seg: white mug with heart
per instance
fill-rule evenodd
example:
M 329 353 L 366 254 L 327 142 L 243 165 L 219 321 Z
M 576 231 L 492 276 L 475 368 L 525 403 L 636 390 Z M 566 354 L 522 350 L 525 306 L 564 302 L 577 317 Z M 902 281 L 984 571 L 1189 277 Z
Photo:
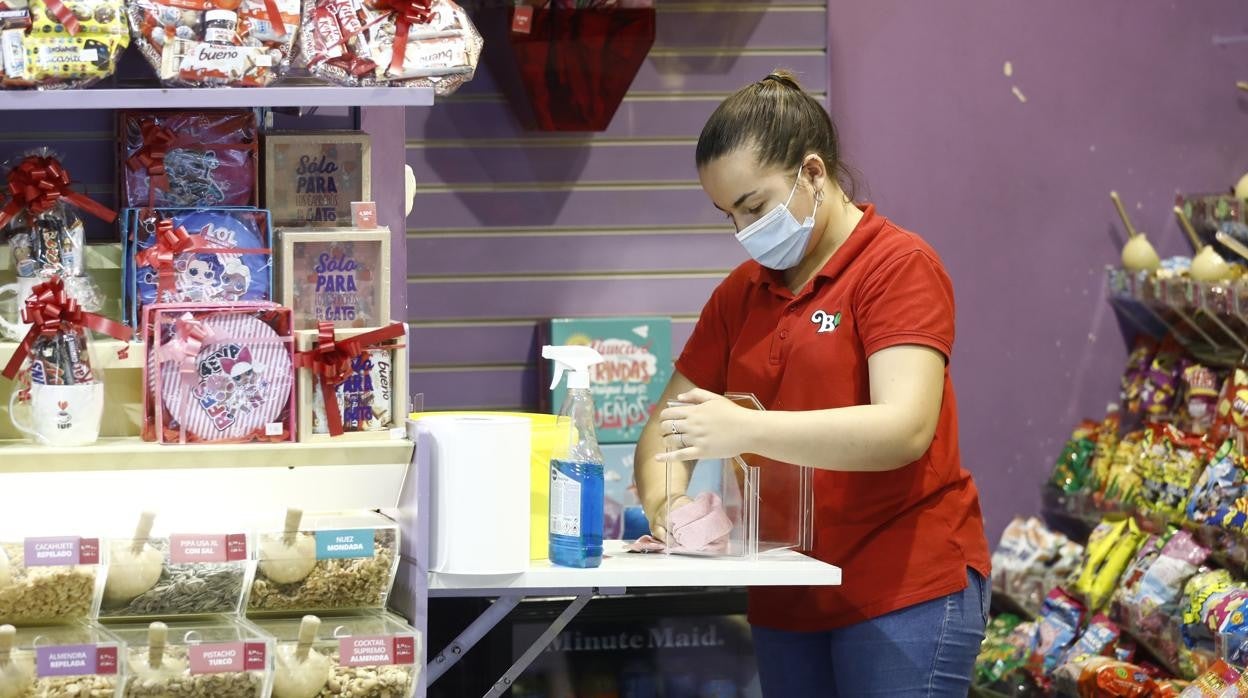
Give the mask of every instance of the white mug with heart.
M 19 277 L 16 282 L 0 286 L 0 301 L 10 294 L 14 296 L 11 307 L 6 302 L 4 307 L 13 309 L 13 319 L 9 319 L 0 314 L 0 334 L 15 342 L 22 341 L 31 326 L 20 321 L 20 314 L 25 301 L 30 295 L 34 287 L 44 280 L 41 278 Z
M 43 445 L 59 447 L 83 446 L 91 444 L 98 440 L 104 405 L 104 386 L 99 382 L 69 385 L 31 384 L 29 406 L 30 422 L 23 422 L 18 416 L 20 391 L 15 390 L 10 398 L 9 407 L 10 418 L 15 428 Z

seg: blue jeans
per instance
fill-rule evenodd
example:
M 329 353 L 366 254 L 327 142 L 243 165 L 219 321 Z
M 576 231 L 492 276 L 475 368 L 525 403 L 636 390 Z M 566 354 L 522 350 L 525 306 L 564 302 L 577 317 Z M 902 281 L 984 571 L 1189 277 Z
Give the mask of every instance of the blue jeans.
M 761 686 L 766 698 L 858 698 L 885 695 L 891 698 L 965 698 L 968 694 L 973 667 L 983 638 L 989 610 L 991 587 L 977 572 L 968 569 L 969 585 L 964 591 L 912 606 L 862 623 L 825 632 L 789 632 L 753 627 L 753 636 Z

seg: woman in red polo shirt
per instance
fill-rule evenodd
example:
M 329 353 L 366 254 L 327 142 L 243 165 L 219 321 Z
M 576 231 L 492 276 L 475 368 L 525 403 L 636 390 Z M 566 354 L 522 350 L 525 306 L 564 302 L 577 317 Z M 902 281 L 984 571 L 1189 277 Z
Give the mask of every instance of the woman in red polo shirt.
M 637 485 L 656 534 L 662 535 L 666 464 L 751 453 L 768 460 L 814 467 L 814 556 L 843 568 L 843 587 L 751 588 L 749 606 L 763 691 L 768 697 L 965 696 L 987 618 L 989 559 L 976 486 L 960 462 L 956 405 L 948 368 L 954 336 L 954 296 L 949 278 L 933 249 L 868 206 L 853 204 L 838 179 L 843 172 L 836 129 L 826 111 L 786 73 L 777 73 L 742 89 L 720 105 L 702 131 L 695 154 L 702 186 L 714 205 L 728 217 L 750 257 L 715 290 L 683 352 L 663 399 L 692 405 L 666 409 L 648 424 L 637 450 Z M 721 397 L 724 392 L 754 393 L 768 411 L 750 411 Z

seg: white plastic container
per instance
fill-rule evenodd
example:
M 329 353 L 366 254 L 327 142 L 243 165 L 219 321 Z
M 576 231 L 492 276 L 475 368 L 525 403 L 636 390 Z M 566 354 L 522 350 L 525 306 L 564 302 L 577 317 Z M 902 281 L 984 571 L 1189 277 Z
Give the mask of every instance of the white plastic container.
M 109 630 L 123 641 L 127 648 L 125 665 L 128 672 L 123 693 L 124 698 L 193 698 L 203 696 L 215 698 L 263 698 L 270 693 L 273 674 L 273 639 L 249 623 L 223 617 L 211 621 L 172 623 L 154 633 L 152 627 L 144 624 L 110 625 Z
M 706 459 L 696 463 L 690 477 L 685 477 L 685 463 L 667 464 L 666 501 L 671 509 L 665 518 L 669 524 L 666 554 L 755 558 L 769 551 L 791 549 L 805 551 L 811 548 L 813 525 L 813 472 L 812 468 L 768 461 L 764 466 L 750 455 L 723 459 Z M 719 489 L 701 493 L 691 503 L 686 491 L 689 481 L 714 481 L 718 479 Z M 745 408 L 763 410 L 761 403 L 752 394 L 727 394 L 728 398 Z M 687 521 L 689 510 L 677 511 L 683 506 L 693 506 L 699 513 L 695 521 Z M 701 476 L 700 469 L 719 469 L 719 478 Z M 725 531 L 723 536 L 708 541 L 704 531 Z M 698 530 L 696 535 L 682 536 L 682 524 L 689 527 L 686 531 Z M 694 546 L 681 544 L 694 539 Z

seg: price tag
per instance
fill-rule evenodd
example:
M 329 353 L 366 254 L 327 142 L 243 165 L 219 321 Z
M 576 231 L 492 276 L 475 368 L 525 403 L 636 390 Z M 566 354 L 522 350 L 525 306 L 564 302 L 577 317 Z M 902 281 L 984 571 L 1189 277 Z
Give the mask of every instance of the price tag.
M 530 34 L 532 27 L 533 10 L 532 6 L 527 5 L 523 5 L 515 8 L 512 25 L 512 32 L 522 34 Z

